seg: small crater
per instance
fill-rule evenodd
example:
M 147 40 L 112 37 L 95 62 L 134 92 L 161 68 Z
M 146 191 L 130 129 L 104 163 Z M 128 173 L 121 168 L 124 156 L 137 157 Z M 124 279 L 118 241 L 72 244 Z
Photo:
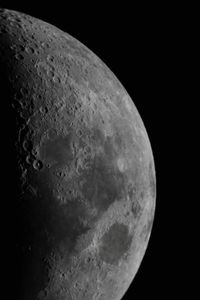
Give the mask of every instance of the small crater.
M 57 133 L 55 129 L 51 128 L 50 130 L 49 128 L 48 135 L 48 136 L 50 140 L 54 140 L 57 136 Z
M 49 62 L 53 62 L 54 60 L 54 56 L 50 55 L 49 56 L 48 54 L 47 59 Z
M 24 150 L 27 151 L 31 151 L 33 147 L 33 146 L 32 142 L 28 140 L 24 140 L 23 145 Z
M 18 53 L 15 55 L 15 59 L 19 60 L 23 60 L 24 58 L 24 56 L 22 54 Z
M 25 50 L 25 49 L 24 45 L 19 45 L 19 51 L 24 52 Z
M 137 199 L 134 199 L 132 202 L 131 210 L 133 214 L 133 215 L 135 218 L 139 218 L 141 216 L 142 210 L 141 206 L 138 201 Z
M 19 17 L 15 17 L 14 19 L 17 23 L 21 23 L 22 22 L 20 18 Z
M 39 170 L 41 170 L 43 167 L 43 163 L 39 160 L 35 160 L 34 159 L 33 164 L 34 169 Z
M 32 47 L 26 47 L 25 50 L 27 53 L 35 54 L 35 49 Z
M 26 158 L 26 163 L 31 164 L 33 163 L 33 157 L 30 155 L 29 154 Z
M 52 79 L 54 83 L 58 83 L 57 84 L 61 83 L 61 81 L 60 77 L 54 75 Z
M 48 109 L 45 105 L 45 107 L 41 106 L 40 109 L 39 109 L 42 114 L 47 114 L 48 113 Z

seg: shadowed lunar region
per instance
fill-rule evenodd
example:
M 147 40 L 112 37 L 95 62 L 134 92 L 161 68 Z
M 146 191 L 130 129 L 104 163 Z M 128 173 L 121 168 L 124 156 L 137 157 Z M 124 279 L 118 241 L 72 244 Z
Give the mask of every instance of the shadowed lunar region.
M 77 40 L 52 25 L 22 13 L 0 8 L 0 84 L 3 97 L 2 102 L 3 109 L 7 111 L 8 126 L 5 144 L 9 150 L 11 168 L 10 181 L 14 194 L 11 207 L 15 223 L 13 230 L 13 268 L 12 272 L 15 283 L 15 299 L 26 300 L 120 300 L 132 282 L 142 260 L 148 244 L 155 212 L 156 185 L 154 161 L 150 143 L 142 120 L 134 104 L 122 85 L 105 64 L 92 52 Z

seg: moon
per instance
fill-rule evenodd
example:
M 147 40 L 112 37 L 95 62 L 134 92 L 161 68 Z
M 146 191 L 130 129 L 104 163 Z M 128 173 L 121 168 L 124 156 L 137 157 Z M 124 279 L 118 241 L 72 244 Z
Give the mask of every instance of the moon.
M 9 125 L 7 129 L 6 141 L 9 152 L 12 169 L 10 176 L 10 184 L 15 192 L 10 203 L 15 222 L 13 238 L 13 274 L 15 274 L 16 299 L 27 300 L 121 300 L 136 275 L 147 248 L 155 213 L 156 189 L 156 181 L 154 159 L 149 139 L 142 120 L 132 100 L 123 86 L 108 67 L 91 51 L 76 39 L 52 25 L 22 13 L 10 10 L 0 9 L 0 79 L 3 111 L 8 111 L 7 117 Z

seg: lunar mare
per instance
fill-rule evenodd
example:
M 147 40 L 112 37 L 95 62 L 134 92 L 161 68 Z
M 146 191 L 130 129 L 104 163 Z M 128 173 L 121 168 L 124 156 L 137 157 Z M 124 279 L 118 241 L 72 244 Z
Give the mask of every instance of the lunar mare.
M 11 204 L 15 222 L 13 245 L 14 264 L 13 269 L 15 284 L 15 299 L 29 300 L 121 300 L 137 273 L 146 250 L 151 232 L 155 212 L 156 184 L 154 161 L 150 143 L 145 127 L 133 102 L 122 85 L 106 65 L 92 52 L 76 39 L 52 25 L 22 13 L 0 8 L 0 84 L 3 110 L 8 111 L 9 124 L 6 142 L 8 146 L 12 171 L 10 178 L 12 188 L 15 192 Z

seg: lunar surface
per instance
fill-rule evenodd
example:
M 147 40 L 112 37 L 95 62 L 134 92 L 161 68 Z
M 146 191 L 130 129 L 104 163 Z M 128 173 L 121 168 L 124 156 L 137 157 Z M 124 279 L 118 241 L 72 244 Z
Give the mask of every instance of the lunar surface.
M 11 276 L 9 280 L 14 282 L 14 299 L 27 300 L 120 300 L 132 282 L 144 256 L 150 236 L 155 210 L 156 186 L 154 160 L 148 136 L 138 111 L 123 86 L 105 64 L 92 52 L 77 40 L 52 25 L 22 13 L 0 8 L 0 67 L 1 117 L 6 111 L 7 128 L 1 128 L 5 137 L 4 146 L 9 156 L 9 189 L 13 191 L 12 199 L 8 199 L 15 224 L 13 228 L 12 245 L 13 267 L 10 271 Z

